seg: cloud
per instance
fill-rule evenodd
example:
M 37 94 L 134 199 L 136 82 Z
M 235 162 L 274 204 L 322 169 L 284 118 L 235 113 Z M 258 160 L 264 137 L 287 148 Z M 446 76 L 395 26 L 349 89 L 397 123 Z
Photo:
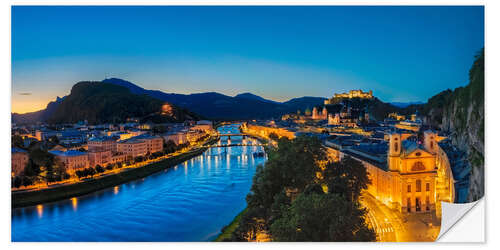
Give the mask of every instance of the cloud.
M 20 95 L 27 96 L 32 95 L 32 93 L 28 92 L 22 92 L 18 94 Z

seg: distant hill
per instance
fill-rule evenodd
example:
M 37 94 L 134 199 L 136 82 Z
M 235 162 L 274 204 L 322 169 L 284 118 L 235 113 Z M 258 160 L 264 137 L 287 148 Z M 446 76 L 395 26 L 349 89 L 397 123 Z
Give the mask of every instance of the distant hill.
M 235 98 L 242 98 L 252 100 L 256 100 L 269 103 L 280 103 L 275 101 L 266 99 L 251 93 L 247 93 L 249 92 L 245 93 L 244 93 L 236 95 Z
M 404 108 L 409 106 L 411 105 L 415 105 L 426 104 L 423 102 L 391 102 L 390 104 L 394 105 L 395 106 L 400 108 Z
M 117 85 L 125 87 L 137 94 L 143 94 L 166 101 L 187 109 L 210 119 L 233 120 L 258 119 L 277 118 L 286 113 L 296 112 L 298 109 L 303 110 L 309 107 L 311 108 L 316 105 L 322 104 L 325 98 L 309 97 L 295 98 L 289 101 L 282 103 L 266 99 L 250 93 L 243 93 L 233 97 L 214 92 L 198 93 L 188 95 L 171 93 L 166 93 L 156 90 L 147 90 L 127 81 L 116 78 L 103 79 L 103 82 Z
M 288 106 L 292 111 L 295 110 L 304 110 L 308 108 L 311 109 L 316 106 L 321 106 L 323 105 L 326 98 L 320 97 L 315 97 L 305 96 L 303 97 L 290 99 L 290 100 L 283 103 L 284 104 Z
M 55 110 L 50 114 L 46 120 L 49 123 L 71 123 L 86 120 L 91 124 L 112 122 L 113 123 L 123 122 L 128 118 L 135 117 L 143 121 L 160 122 L 166 122 L 183 121 L 187 119 L 197 119 L 198 116 L 186 110 L 170 105 L 166 112 L 162 112 L 162 108 L 167 102 L 141 94 L 134 94 L 126 87 L 100 82 L 79 82 L 72 87 L 70 95 L 66 96 L 57 106 Z

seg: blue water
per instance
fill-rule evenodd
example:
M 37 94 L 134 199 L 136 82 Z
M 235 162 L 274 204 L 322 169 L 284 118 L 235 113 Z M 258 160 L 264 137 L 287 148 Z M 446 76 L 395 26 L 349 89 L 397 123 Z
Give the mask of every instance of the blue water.
M 229 223 L 246 205 L 245 198 L 250 189 L 256 166 L 263 163 L 266 159 L 255 157 L 251 153 L 264 150 L 259 146 L 238 146 L 240 147 L 211 148 L 203 154 L 174 167 L 139 180 L 120 185 L 88 195 L 53 203 L 12 210 L 12 241 L 210 241 L 220 233 L 220 229 Z M 230 143 L 257 143 L 255 140 L 232 136 Z M 237 125 L 218 128 L 225 133 L 238 133 Z M 221 137 L 219 144 L 228 144 L 228 137 Z

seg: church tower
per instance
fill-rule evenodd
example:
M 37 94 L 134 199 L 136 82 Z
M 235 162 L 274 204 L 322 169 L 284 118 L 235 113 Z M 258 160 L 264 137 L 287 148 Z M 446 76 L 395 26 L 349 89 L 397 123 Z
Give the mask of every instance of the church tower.
M 424 132 L 424 146 L 427 151 L 433 154 L 436 154 L 438 150 L 436 137 L 437 137 L 436 133 L 434 131 L 428 130 Z
M 318 119 L 318 111 L 316 107 L 314 107 L 312 113 L 312 119 Z
M 398 171 L 399 169 L 400 158 L 402 142 L 401 144 L 401 135 L 398 133 L 392 133 L 390 134 L 389 135 L 389 149 L 387 162 L 389 171 Z

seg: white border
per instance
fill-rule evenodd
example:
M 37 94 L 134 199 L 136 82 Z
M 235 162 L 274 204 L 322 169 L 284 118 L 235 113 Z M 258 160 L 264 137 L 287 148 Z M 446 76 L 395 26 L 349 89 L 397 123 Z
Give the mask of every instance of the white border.
M 2 3 L 0 14 L 3 39 L 1 39 L 2 72 L 1 97 L 0 97 L 3 121 L 0 125 L 2 129 L 0 136 L 1 145 L 0 152 L 3 162 L 3 179 L 4 186 L 1 190 L 3 204 L 1 213 L 2 241 L 5 246 L 23 249 L 66 249 L 70 247 L 75 250 L 79 249 L 98 248 L 118 249 L 122 250 L 140 247 L 146 247 L 154 249 L 177 248 L 230 249 L 238 248 L 247 249 L 258 247 L 273 248 L 284 248 L 301 249 L 307 247 L 311 247 L 323 249 L 344 248 L 349 247 L 369 249 L 384 247 L 419 249 L 423 247 L 451 247 L 455 249 L 469 249 L 477 246 L 500 249 L 498 230 L 494 227 L 500 224 L 496 199 L 496 193 L 499 181 L 493 180 L 491 176 L 497 177 L 499 172 L 498 167 L 498 158 L 488 157 L 496 154 L 496 149 L 494 143 L 500 141 L 495 125 L 500 123 L 497 110 L 500 105 L 500 100 L 496 97 L 500 90 L 500 79 L 498 74 L 499 60 L 500 56 L 498 47 L 500 46 L 499 31 L 500 1 L 490 0 L 476 1 L 466 0 L 444 1 L 429 0 L 391 1 L 386 0 L 378 1 L 295 1 L 276 0 L 272 1 L 257 0 L 253 1 L 174 1 L 149 1 L 145 2 L 135 1 L 74 1 L 68 0 L 66 1 L 7 1 Z M 216 244 L 210 243 L 73 243 L 69 244 L 53 243 L 10 243 L 10 179 L 9 174 L 10 162 L 10 100 L 11 86 L 10 65 L 11 61 L 10 52 L 10 11 L 11 5 L 485 5 L 486 23 L 485 27 L 486 39 L 485 43 L 486 57 L 486 149 L 487 153 L 486 164 L 486 193 L 494 193 L 486 202 L 488 217 L 486 236 L 487 245 L 482 244 L 432 243 L 373 244 L 367 243 L 282 243 L 275 244 L 227 243 Z M 468 224 L 464 219 L 465 225 L 460 225 L 467 230 L 474 230 L 474 224 Z M 472 217 L 482 213 L 471 213 L 473 222 L 480 219 Z

